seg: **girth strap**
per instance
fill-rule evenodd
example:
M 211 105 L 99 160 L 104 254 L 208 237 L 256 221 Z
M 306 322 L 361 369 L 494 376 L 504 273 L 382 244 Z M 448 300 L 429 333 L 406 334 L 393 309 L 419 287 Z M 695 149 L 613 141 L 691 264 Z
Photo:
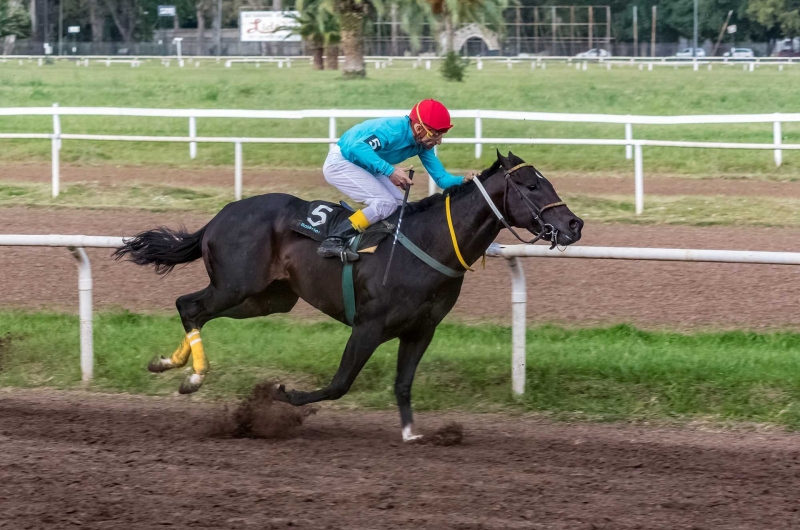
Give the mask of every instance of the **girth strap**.
M 351 326 L 353 326 L 356 313 L 356 304 L 354 288 L 353 273 L 353 262 L 346 261 L 343 268 L 342 277 L 343 301 L 344 301 L 345 315 L 346 322 Z M 360 233 L 350 241 L 349 248 L 356 251 L 358 247 L 362 234 Z

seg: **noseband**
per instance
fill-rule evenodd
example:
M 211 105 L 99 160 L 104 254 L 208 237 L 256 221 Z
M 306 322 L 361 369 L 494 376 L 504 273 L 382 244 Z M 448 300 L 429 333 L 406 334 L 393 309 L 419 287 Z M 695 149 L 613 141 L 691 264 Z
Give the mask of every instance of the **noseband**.
M 527 241 L 520 237 L 505 219 L 504 215 L 498 210 L 478 178 L 473 179 L 492 210 L 504 226 L 520 241 L 525 244 L 532 244 L 546 236 L 550 236 L 551 245 L 551 249 L 556 247 L 559 231 L 552 225 L 544 221 L 542 214 L 548 209 L 562 206 L 566 206 L 566 202 L 557 202 L 548 204 L 541 208 L 539 208 L 528 198 L 523 194 L 518 184 L 511 179 L 511 175 L 516 171 L 523 167 L 531 167 L 536 173 L 538 177 L 542 178 L 538 171 L 530 164 L 526 163 L 522 163 L 504 172 L 505 186 L 503 200 L 503 213 L 507 212 L 507 198 L 509 185 L 517 194 L 529 211 L 532 216 L 538 223 L 540 228 L 538 232 L 532 240 Z M 569 239 L 571 239 L 566 234 L 562 234 Z

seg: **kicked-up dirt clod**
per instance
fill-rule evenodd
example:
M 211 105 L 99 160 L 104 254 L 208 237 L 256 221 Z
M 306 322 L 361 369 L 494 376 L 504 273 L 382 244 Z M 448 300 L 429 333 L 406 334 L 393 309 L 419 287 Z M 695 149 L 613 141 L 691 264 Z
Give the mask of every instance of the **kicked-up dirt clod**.
M 278 383 L 274 381 L 266 381 L 255 386 L 248 397 L 244 399 L 232 410 L 227 406 L 223 407 L 213 420 L 208 435 L 222 437 L 228 436 L 236 438 L 286 438 L 292 436 L 303 423 L 307 417 L 315 413 L 317 409 L 311 406 L 303 407 L 295 407 L 274 400 L 274 394 Z

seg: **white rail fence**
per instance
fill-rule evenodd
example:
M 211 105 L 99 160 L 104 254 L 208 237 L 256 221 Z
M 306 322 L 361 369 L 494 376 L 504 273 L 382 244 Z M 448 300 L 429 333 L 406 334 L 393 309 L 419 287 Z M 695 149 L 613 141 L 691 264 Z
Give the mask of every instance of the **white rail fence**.
M 52 116 L 52 133 L 0 133 L 0 139 L 50 140 L 51 144 L 52 178 L 52 193 L 55 198 L 60 194 L 60 151 L 63 140 L 189 143 L 189 158 L 197 157 L 197 143 L 226 143 L 234 145 L 234 196 L 238 201 L 242 196 L 243 161 L 242 144 L 325 144 L 334 145 L 337 141 L 337 118 L 370 118 L 407 115 L 407 110 L 372 110 L 317 109 L 290 111 L 260 110 L 174 109 L 113 108 L 101 107 L 60 107 L 55 103 L 52 107 L 22 107 L 0 108 L 0 116 Z M 644 210 L 644 172 L 643 147 L 656 147 L 722 149 L 773 150 L 776 167 L 782 164 L 784 150 L 800 150 L 800 144 L 787 144 L 782 142 L 782 124 L 800 122 L 800 113 L 786 113 L 738 115 L 653 116 L 553 113 L 486 110 L 455 110 L 450 113 L 454 119 L 474 119 L 474 137 L 449 137 L 444 139 L 445 144 L 474 144 L 476 160 L 481 157 L 484 144 L 499 145 L 561 145 L 625 147 L 626 157 L 634 160 L 635 202 L 637 215 Z M 772 124 L 772 143 L 700 142 L 634 139 L 633 125 L 756 124 Z M 258 119 L 295 120 L 313 118 L 328 119 L 328 137 L 295 138 L 283 137 L 213 137 L 197 136 L 197 119 Z M 62 131 L 61 116 L 151 117 L 156 118 L 183 118 L 188 120 L 188 136 L 144 136 L 89 134 L 70 134 Z M 483 137 L 483 121 L 487 119 L 496 120 L 571 123 L 598 123 L 620 125 L 621 139 L 600 139 Z M 432 178 L 429 182 L 429 193 L 436 192 Z
M 546 245 L 506 245 L 492 244 L 487 252 L 489 256 L 506 258 L 510 267 L 512 282 L 512 390 L 515 395 L 524 394 L 526 374 L 526 311 L 527 291 L 524 271 L 520 258 L 604 259 L 621 260 L 704 262 L 749 264 L 800 265 L 800 252 L 776 252 L 651 248 L 571 246 L 562 251 L 549 249 Z
M 78 261 L 79 278 L 78 282 L 79 298 L 80 340 L 80 362 L 83 382 L 92 380 L 94 367 L 93 340 L 92 279 L 91 266 L 87 255 L 84 249 L 88 247 L 97 248 L 115 248 L 122 245 L 123 237 L 68 235 L 12 235 L 0 234 L 0 246 L 66 247 Z
M 505 245 L 493 244 L 486 253 L 490 256 L 507 258 L 510 267 L 512 280 L 512 393 L 522 395 L 525 389 L 526 351 L 526 316 L 527 294 L 524 271 L 520 259 L 524 257 L 669 261 L 791 265 L 800 265 L 800 253 L 655 248 L 607 247 L 568 247 L 565 251 L 551 250 L 545 245 Z M 92 312 L 92 282 L 91 267 L 84 248 L 115 248 L 123 244 L 124 238 L 109 236 L 57 235 L 0 235 L 0 246 L 67 247 L 77 259 L 79 272 L 80 360 L 83 382 L 92 380 L 94 364 Z

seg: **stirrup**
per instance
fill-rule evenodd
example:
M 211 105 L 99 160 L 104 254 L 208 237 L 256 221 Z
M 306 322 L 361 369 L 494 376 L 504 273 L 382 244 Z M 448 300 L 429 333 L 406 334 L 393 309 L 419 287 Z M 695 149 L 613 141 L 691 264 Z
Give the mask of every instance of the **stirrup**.
M 317 250 L 318 255 L 324 258 L 339 258 L 342 262 L 355 261 L 359 260 L 360 257 L 357 252 L 349 248 L 349 240 L 345 240 L 334 236 L 325 239 L 320 245 Z M 327 243 L 333 248 L 322 248 Z M 332 240 L 335 240 L 339 243 L 337 244 Z

